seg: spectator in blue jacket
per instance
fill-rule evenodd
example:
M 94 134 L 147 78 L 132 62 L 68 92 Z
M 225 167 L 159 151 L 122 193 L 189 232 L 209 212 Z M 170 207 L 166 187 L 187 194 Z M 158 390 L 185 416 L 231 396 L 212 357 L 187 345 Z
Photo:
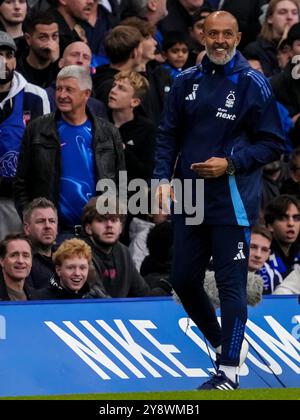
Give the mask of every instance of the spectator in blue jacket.
M 229 12 L 219 11 L 211 14 L 205 20 L 203 31 L 203 44 L 207 52 L 201 65 L 187 70 L 177 77 L 172 88 L 158 134 L 154 178 L 165 180 L 156 191 L 161 208 L 167 209 L 171 190 L 170 182 L 176 162 L 174 186 L 183 184 L 184 212 L 180 210 L 180 200 L 175 191 L 174 212 L 174 237 L 172 283 L 188 314 L 214 348 L 218 356 L 217 373 L 198 389 L 235 389 L 239 387 L 238 370 L 245 326 L 247 319 L 247 301 L 246 290 L 249 252 L 250 228 L 257 221 L 261 186 L 261 166 L 279 158 L 282 151 L 283 135 L 281 122 L 268 80 L 250 67 L 248 63 L 236 49 L 241 38 L 236 19 Z M 221 307 L 221 328 L 217 320 L 215 312 L 204 290 L 203 284 L 206 268 L 212 256 Z M 197 217 L 187 219 L 189 202 L 193 204 Z M 202 205 L 204 214 L 202 224 L 200 210 Z M 204 198 L 200 193 L 204 186 Z
M 13 39 L 8 33 L 0 31 L 0 135 L 1 139 L 0 144 L 0 240 L 4 238 L 6 234 L 22 230 L 21 221 L 15 209 L 12 198 L 13 194 L 12 182 L 16 173 L 19 151 L 21 142 L 27 123 L 37 117 L 50 112 L 50 105 L 46 92 L 38 86 L 28 83 L 22 75 L 16 71 L 16 45 Z

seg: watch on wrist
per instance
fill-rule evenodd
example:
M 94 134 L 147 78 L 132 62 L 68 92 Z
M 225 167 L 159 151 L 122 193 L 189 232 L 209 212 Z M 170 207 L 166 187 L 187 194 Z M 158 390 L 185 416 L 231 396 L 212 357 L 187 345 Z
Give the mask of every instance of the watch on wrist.
M 228 164 L 228 166 L 225 172 L 228 175 L 234 175 L 236 171 L 235 165 L 234 164 L 231 158 L 228 157 L 224 158 L 227 160 Z

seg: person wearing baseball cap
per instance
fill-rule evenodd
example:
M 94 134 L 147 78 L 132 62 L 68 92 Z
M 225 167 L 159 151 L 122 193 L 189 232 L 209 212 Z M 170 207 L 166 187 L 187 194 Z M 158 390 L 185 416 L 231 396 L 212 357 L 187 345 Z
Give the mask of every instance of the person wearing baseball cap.
M 27 82 L 21 74 L 16 71 L 16 59 L 15 54 L 17 50 L 16 44 L 13 38 L 6 32 L 0 30 L 0 131 L 1 135 L 0 148 L 0 240 L 2 240 L 6 234 L 21 230 L 21 221 L 15 209 L 13 201 L 13 181 L 16 171 L 20 146 L 27 122 L 31 119 L 46 114 L 50 112 L 50 106 L 47 94 L 44 90 Z
M 7 49 L 12 49 L 10 50 L 16 51 L 17 49 L 16 45 L 12 37 L 7 33 L 3 31 L 0 31 L 0 47 L 7 47 Z

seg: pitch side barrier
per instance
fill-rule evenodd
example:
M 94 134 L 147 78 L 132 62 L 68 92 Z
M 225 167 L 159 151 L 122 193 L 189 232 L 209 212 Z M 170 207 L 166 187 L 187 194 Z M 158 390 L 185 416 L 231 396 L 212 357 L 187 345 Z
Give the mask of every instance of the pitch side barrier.
M 71 394 L 179 390 L 193 390 L 210 375 L 211 365 L 206 344 L 196 327 L 188 318 L 182 307 L 169 298 L 148 298 L 144 299 L 117 299 L 107 300 L 32 302 L 22 303 L 0 302 L 0 396 Z M 250 347 L 250 353 L 241 373 L 241 388 L 300 387 L 300 311 L 298 296 L 266 298 L 257 308 L 249 308 L 249 319 L 246 331 Z

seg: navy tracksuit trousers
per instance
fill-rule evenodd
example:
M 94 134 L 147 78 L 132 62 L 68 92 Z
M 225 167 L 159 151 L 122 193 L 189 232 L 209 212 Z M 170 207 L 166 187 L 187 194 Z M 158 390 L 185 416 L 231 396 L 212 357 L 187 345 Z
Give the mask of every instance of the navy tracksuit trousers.
M 221 364 L 238 367 L 240 351 L 244 335 L 244 331 L 247 318 L 247 297 L 246 292 L 250 236 L 250 229 L 239 226 L 206 225 L 186 226 L 184 217 L 175 217 L 174 228 L 174 241 L 172 277 L 172 284 L 182 303 L 187 313 L 214 348 L 222 346 Z M 203 287 L 206 270 L 211 257 L 213 257 L 213 266 L 219 294 L 221 307 L 221 317 L 222 329 L 219 324 L 213 307 Z

